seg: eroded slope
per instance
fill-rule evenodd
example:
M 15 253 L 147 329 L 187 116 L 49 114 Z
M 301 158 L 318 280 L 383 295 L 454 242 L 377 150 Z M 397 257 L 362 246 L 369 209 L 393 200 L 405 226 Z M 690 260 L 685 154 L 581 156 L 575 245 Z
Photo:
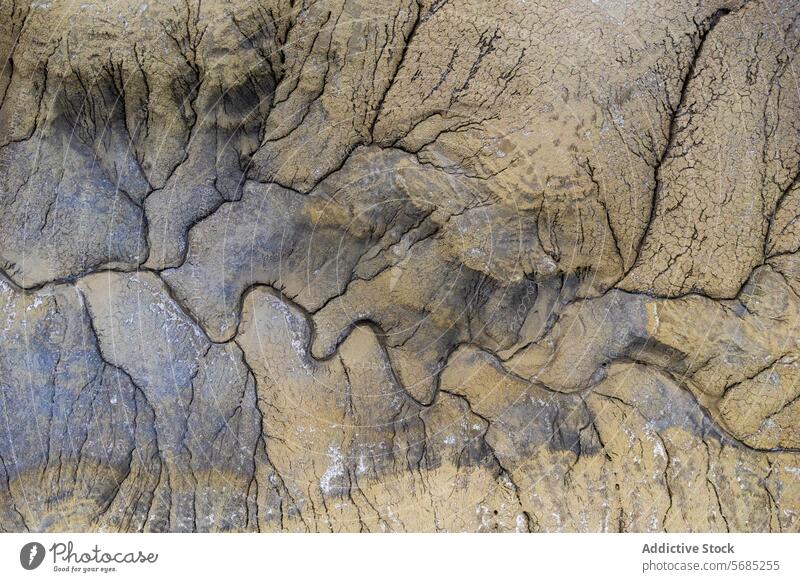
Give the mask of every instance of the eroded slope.
M 800 229 L 800 93 L 797 80 L 800 10 L 791 0 L 680 2 L 497 2 L 462 0 L 177 1 L 164 3 L 0 0 L 0 378 L 0 528 L 7 530 L 250 531 L 796 531 L 800 528 Z

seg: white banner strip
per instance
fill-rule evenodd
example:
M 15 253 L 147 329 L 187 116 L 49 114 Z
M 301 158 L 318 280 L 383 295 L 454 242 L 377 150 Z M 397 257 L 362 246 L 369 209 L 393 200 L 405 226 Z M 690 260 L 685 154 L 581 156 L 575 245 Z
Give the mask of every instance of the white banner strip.
M 523 534 L 401 534 L 397 535 L 335 534 L 1 534 L 0 539 L 0 571 L 4 580 L 71 580 L 96 579 L 120 581 L 195 577 L 199 580 L 317 580 L 326 582 L 372 580 L 400 580 L 411 582 L 441 578 L 447 580 L 502 580 L 506 575 L 524 580 L 597 578 L 619 580 L 800 580 L 800 534 Z

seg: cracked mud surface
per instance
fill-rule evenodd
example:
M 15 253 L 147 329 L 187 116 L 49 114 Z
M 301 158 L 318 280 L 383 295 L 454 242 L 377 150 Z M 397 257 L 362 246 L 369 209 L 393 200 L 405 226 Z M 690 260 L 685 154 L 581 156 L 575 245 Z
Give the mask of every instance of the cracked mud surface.
M 0 0 L 0 529 L 10 531 L 800 531 L 800 5 L 791 0 L 496 2 L 477 0 L 184 0 L 164 3 Z

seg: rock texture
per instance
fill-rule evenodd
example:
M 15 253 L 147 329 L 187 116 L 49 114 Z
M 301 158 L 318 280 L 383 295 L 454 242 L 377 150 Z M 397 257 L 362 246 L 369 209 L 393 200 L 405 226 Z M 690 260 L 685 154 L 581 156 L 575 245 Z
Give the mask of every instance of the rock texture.
M 82 0 L 0 1 L 0 531 L 800 531 L 800 5 L 792 0 L 569 0 L 368 0 L 185 0 L 153 2 Z

